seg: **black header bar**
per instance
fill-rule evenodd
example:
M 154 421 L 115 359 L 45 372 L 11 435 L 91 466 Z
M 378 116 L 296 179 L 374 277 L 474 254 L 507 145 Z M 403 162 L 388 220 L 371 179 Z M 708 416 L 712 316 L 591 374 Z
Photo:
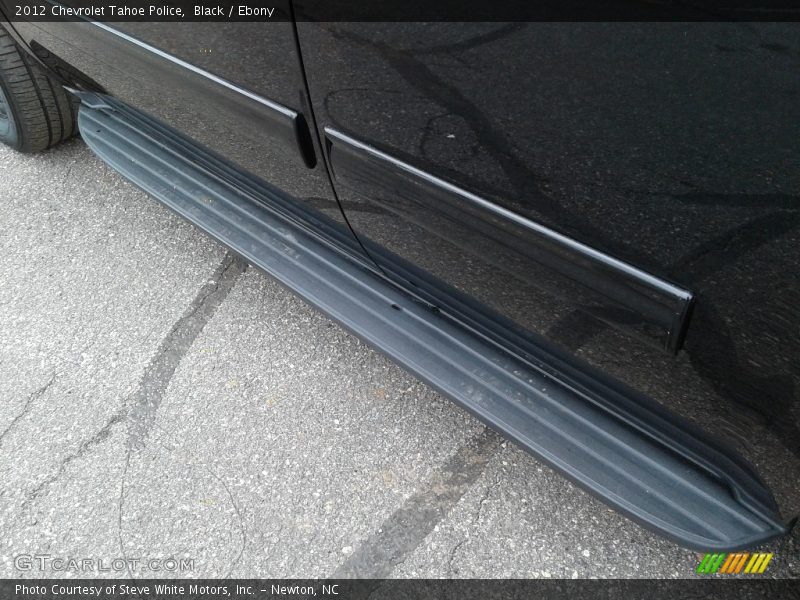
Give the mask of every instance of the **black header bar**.
M 660 0 L 333 0 L 294 0 L 294 13 L 298 21 L 337 22 L 659 22 L 781 21 L 800 22 L 800 0 Z M 292 17 L 287 0 L 238 0 L 234 1 L 168 0 L 139 1 L 108 0 L 0 0 L 7 21 L 94 20 L 108 22 L 140 21 L 145 22 L 252 22 L 285 21 Z

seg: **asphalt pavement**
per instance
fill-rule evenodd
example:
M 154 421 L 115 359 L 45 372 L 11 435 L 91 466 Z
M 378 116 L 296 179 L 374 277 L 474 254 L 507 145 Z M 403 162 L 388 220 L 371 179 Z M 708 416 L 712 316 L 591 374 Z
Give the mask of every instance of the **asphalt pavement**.
M 78 139 L 44 154 L 26 157 L 0 146 L 0 577 L 159 576 L 222 577 L 693 577 L 699 556 L 633 524 L 563 479 L 292 295 L 268 277 L 247 266 L 104 166 Z M 768 575 L 800 576 L 796 538 L 769 547 L 777 553 Z

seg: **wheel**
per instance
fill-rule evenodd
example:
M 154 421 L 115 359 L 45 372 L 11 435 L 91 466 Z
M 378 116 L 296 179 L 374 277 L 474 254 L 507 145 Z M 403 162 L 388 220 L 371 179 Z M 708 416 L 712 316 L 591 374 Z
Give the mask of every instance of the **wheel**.
M 49 76 L 43 68 L 25 52 L 21 50 L 6 30 L 0 27 L 0 142 L 23 152 L 37 152 L 48 148 L 70 137 L 77 132 L 77 101 L 63 89 L 60 83 Z

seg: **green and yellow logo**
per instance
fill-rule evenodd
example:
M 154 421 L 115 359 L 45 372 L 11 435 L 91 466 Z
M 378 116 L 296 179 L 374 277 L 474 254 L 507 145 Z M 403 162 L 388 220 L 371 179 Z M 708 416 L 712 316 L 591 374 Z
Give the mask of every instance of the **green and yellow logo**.
M 716 573 L 725 574 L 763 574 L 773 557 L 773 553 L 752 553 L 744 552 L 742 553 L 706 553 L 704 557 L 698 566 L 696 572 L 704 574 L 712 574 Z

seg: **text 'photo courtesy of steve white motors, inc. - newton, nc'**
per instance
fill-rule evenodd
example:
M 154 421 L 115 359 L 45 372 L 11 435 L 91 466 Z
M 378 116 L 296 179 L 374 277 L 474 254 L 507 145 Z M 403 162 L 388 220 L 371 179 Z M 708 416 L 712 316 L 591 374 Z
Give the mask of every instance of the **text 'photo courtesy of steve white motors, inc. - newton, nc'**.
M 13 5 L 13 17 L 45 19 L 50 17 L 57 18 L 74 18 L 107 19 L 114 20 L 122 18 L 138 19 L 159 18 L 184 19 L 236 19 L 247 18 L 268 20 L 278 16 L 274 7 L 252 6 L 245 4 L 194 4 L 183 2 L 175 4 L 141 4 L 137 5 L 101 3 L 83 4 L 80 6 L 67 6 L 59 4 L 20 3 Z
M 154 594 L 158 597 L 188 595 L 193 598 L 204 597 L 233 597 L 252 596 L 260 593 L 272 596 L 339 597 L 341 585 L 336 583 L 312 585 L 298 584 L 285 585 L 274 583 L 262 583 L 256 586 L 247 584 L 190 582 L 184 583 L 165 582 L 153 583 L 109 583 L 105 584 L 97 582 L 93 584 L 73 583 L 51 583 L 44 585 L 33 583 L 16 583 L 14 590 L 18 596 L 57 597 L 131 597 L 135 598 Z

